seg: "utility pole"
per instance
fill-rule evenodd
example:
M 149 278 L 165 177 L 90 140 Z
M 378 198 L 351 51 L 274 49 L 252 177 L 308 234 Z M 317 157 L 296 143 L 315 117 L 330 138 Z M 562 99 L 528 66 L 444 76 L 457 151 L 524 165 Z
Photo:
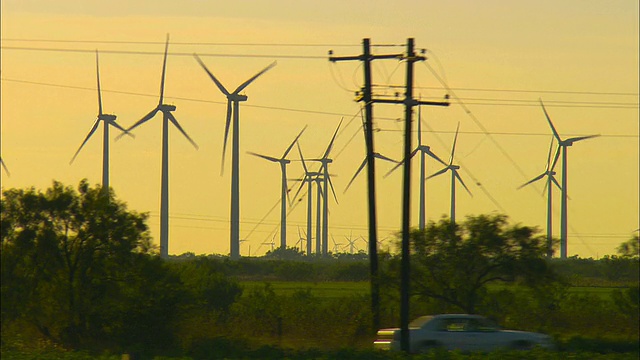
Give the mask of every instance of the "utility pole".
M 419 101 L 413 98 L 413 66 L 416 61 L 424 61 L 426 57 L 416 55 L 414 49 L 414 39 L 410 37 L 407 41 L 407 51 L 403 59 L 407 62 L 406 75 L 406 83 L 405 96 L 404 100 L 397 100 L 379 99 L 372 101 L 382 103 L 405 104 L 405 124 L 404 145 L 403 190 L 402 213 L 402 240 L 401 279 L 401 302 L 400 306 L 401 338 L 401 349 L 407 353 L 409 350 L 409 325 L 410 275 L 410 199 L 411 161 L 409 161 L 412 148 L 412 112 L 413 107 L 421 104 L 435 106 L 449 106 L 449 101 Z
M 373 110 L 371 64 L 372 60 L 379 59 L 397 59 L 402 58 L 402 54 L 378 55 L 372 55 L 370 48 L 370 39 L 366 38 L 363 41 L 363 55 L 339 57 L 330 56 L 329 60 L 333 62 L 344 61 L 362 61 L 364 70 L 364 84 L 361 95 L 355 99 L 359 102 L 364 102 L 365 114 L 365 122 L 364 126 L 367 166 L 368 202 L 369 241 L 368 246 L 370 262 L 371 294 L 371 303 L 373 318 L 373 329 L 376 330 L 380 327 L 380 297 L 378 269 L 377 240 L 377 218 L 376 211 L 374 151 L 373 122 Z

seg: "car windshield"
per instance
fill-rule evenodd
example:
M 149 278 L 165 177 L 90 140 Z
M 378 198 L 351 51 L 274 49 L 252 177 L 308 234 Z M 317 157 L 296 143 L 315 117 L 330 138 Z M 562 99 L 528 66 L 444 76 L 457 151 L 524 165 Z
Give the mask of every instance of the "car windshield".
M 422 316 L 418 318 L 409 323 L 409 327 L 412 328 L 420 328 L 426 323 L 430 321 L 433 317 L 434 316 Z

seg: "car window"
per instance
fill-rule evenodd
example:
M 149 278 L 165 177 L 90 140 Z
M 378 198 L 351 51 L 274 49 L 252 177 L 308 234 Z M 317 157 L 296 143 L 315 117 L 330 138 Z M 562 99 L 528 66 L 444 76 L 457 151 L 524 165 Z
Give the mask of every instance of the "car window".
M 433 316 L 422 316 L 418 318 L 409 323 L 409 327 L 412 328 L 420 328 L 425 324 L 433 319 Z

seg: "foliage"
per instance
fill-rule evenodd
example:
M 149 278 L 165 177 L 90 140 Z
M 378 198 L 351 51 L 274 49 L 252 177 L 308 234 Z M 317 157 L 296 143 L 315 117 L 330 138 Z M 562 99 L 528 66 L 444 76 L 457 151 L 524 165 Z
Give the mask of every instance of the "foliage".
M 112 191 L 106 192 L 98 186 L 92 187 L 83 179 L 76 190 L 57 182 L 44 192 L 29 189 L 4 191 L 1 199 L 2 261 L 1 307 L 3 327 L 11 321 L 25 321 L 35 326 L 44 337 L 64 346 L 75 348 L 90 347 L 143 347 L 150 344 L 169 344 L 171 336 L 169 321 L 172 315 L 171 310 L 179 300 L 178 293 L 170 290 L 178 285 L 177 278 L 169 274 L 157 257 L 152 256 L 145 214 L 128 211 L 125 204 L 117 200 Z
M 635 258 L 637 259 L 640 255 L 640 238 L 638 234 L 635 234 L 631 239 L 621 244 L 617 249 L 619 255 L 624 258 Z
M 425 230 L 412 230 L 410 237 L 412 255 L 412 293 L 424 298 L 435 299 L 468 313 L 475 313 L 480 305 L 489 297 L 487 285 L 496 282 L 521 282 L 533 288 L 554 279 L 554 275 L 544 259 L 545 252 L 544 237 L 537 235 L 538 229 L 517 225 L 510 226 L 505 215 L 481 215 L 468 217 L 464 223 L 456 224 L 444 218 L 438 223 L 430 222 Z M 396 266 L 393 273 L 398 272 Z

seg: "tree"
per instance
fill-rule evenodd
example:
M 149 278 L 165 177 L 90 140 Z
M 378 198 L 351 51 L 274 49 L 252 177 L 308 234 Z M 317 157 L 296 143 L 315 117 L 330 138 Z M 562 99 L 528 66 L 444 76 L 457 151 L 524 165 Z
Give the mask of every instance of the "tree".
M 635 234 L 631 239 L 619 245 L 617 251 L 620 256 L 624 258 L 635 258 L 637 259 L 640 255 L 640 238 L 638 234 Z
M 162 263 L 153 260 L 148 229 L 146 223 L 147 215 L 129 211 L 124 203 L 116 199 L 113 191 L 103 192 L 99 186 L 90 187 L 86 180 L 82 180 L 76 190 L 57 182 L 44 192 L 28 189 L 12 189 L 4 191 L 0 203 L 2 277 L 1 292 L 2 323 L 20 318 L 36 326 L 42 334 L 57 342 L 74 348 L 89 343 L 116 341 L 131 337 L 131 330 L 146 326 L 156 318 L 166 320 L 158 314 L 176 299 L 172 293 L 164 293 L 150 302 L 146 297 L 152 294 L 152 288 L 159 290 L 179 283 L 162 269 Z M 154 327 L 154 334 L 160 333 L 161 329 Z
M 438 223 L 430 222 L 425 230 L 413 230 L 410 235 L 412 255 L 412 293 L 421 297 L 438 300 L 469 313 L 475 313 L 478 307 L 487 297 L 489 284 L 499 282 L 514 282 L 519 281 L 530 286 L 534 286 L 552 278 L 552 273 L 545 260 L 545 237 L 537 235 L 538 229 L 517 225 L 509 226 L 506 215 L 481 215 L 467 217 L 463 224 L 457 224 L 444 217 Z

